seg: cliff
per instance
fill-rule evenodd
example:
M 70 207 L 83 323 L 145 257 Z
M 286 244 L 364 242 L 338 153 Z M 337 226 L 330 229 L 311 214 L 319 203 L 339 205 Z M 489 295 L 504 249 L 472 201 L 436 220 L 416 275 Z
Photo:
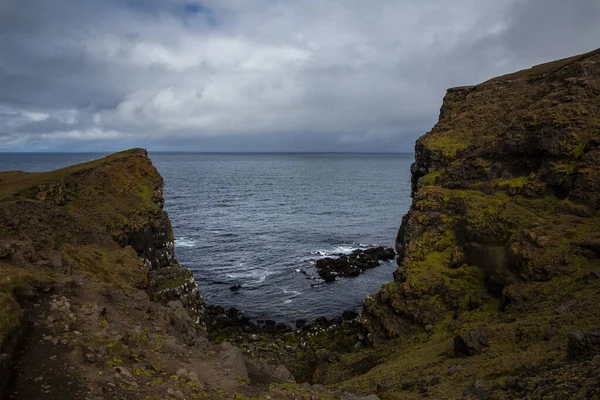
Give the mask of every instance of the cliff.
M 174 238 L 169 219 L 163 210 L 162 179 L 151 163 L 145 150 L 137 149 L 105 157 L 96 161 L 50 172 L 37 174 L 14 172 L 0 174 L 1 191 L 0 216 L 2 237 L 0 241 L 0 260 L 6 268 L 17 265 L 26 279 L 28 269 L 35 269 L 31 276 L 48 277 L 54 273 L 89 276 L 119 288 L 129 287 L 147 289 L 150 295 L 158 301 L 181 300 L 198 324 L 202 323 L 203 304 L 190 270 L 181 268 L 174 257 Z M 4 333 L 10 329 L 20 313 L 18 306 L 9 299 L 8 311 L 2 314 L 10 320 L 2 324 Z
M 600 49 L 590 53 L 542 65 L 472 86 L 448 89 L 435 128 L 417 140 L 412 175 L 412 206 L 403 218 L 397 239 L 398 267 L 393 281 L 383 286 L 378 294 L 366 298 L 364 318 L 376 347 L 369 355 L 354 355 L 330 371 L 327 382 L 351 378 L 342 386 L 356 390 L 377 384 L 389 398 L 450 397 L 471 396 L 481 398 L 547 398 L 586 398 L 600 394 L 588 378 L 598 373 L 598 356 L 578 366 L 566 363 L 568 346 L 581 346 L 581 338 L 591 331 L 583 341 L 590 357 L 597 353 L 598 343 L 591 339 L 600 325 L 599 299 L 600 287 L 600 73 Z M 350 365 L 366 365 L 358 375 Z
M 206 337 L 203 301 L 190 270 L 181 267 L 175 259 L 173 231 L 167 215 L 163 210 L 162 179 L 144 149 L 134 149 L 59 170 L 41 173 L 0 172 L 0 398 L 23 399 L 94 399 L 109 398 L 128 399 L 191 398 L 231 399 L 260 398 L 266 393 L 274 399 L 319 393 L 324 398 L 334 397 L 319 388 L 295 386 L 286 368 L 247 357 L 229 343 L 211 344 Z

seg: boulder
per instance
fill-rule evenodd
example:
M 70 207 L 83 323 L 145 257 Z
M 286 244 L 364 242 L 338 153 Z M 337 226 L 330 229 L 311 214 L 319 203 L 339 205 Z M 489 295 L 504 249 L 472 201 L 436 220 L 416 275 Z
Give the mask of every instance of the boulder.
M 217 353 L 217 359 L 222 367 L 227 371 L 235 378 L 239 377 L 246 380 L 249 376 L 244 357 L 239 349 L 227 342 L 224 342 L 216 346 Z
M 265 362 L 256 360 L 247 360 L 246 365 L 248 375 L 252 383 L 264 384 L 294 382 L 294 378 L 284 365 L 280 365 L 276 367 Z
M 584 334 L 578 331 L 571 331 L 568 336 L 568 343 L 567 356 L 569 360 L 583 359 L 600 354 L 600 329 L 598 329 Z
M 338 277 L 354 277 L 359 275 L 369 269 L 374 268 L 380 265 L 380 261 L 394 259 L 395 255 L 394 249 L 382 247 L 376 247 L 365 249 L 358 249 L 347 255 L 342 255 L 337 258 L 327 257 L 316 261 L 316 267 L 320 277 L 327 282 L 333 282 Z
M 456 357 L 469 356 L 475 355 L 481 352 L 484 348 L 489 346 L 488 341 L 488 335 L 486 331 L 482 329 L 476 329 L 463 332 L 454 337 L 454 354 Z

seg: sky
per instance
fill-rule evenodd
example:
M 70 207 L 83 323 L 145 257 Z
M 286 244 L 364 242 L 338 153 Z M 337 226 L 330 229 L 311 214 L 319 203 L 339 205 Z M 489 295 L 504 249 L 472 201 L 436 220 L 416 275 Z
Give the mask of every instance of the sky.
M 156 151 L 239 151 L 412 152 L 415 139 L 431 129 L 437 120 L 446 88 L 480 83 L 493 77 L 600 47 L 600 0 L 585 0 L 165 0 L 0 0 L 0 151 L 115 151 L 137 146 Z

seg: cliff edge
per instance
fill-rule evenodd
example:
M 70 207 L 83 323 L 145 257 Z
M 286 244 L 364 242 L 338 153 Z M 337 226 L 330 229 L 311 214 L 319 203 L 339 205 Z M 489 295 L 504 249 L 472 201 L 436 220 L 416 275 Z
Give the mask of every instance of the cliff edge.
M 366 385 L 380 384 L 379 392 L 400 398 L 418 398 L 425 395 L 449 397 L 500 398 L 587 398 L 600 395 L 589 378 L 598 372 L 598 348 L 600 267 L 600 49 L 590 53 L 541 65 L 474 86 L 449 89 L 444 99 L 437 125 L 416 142 L 412 178 L 412 206 L 403 218 L 396 245 L 399 265 L 393 281 L 383 286 L 379 292 L 365 300 L 364 320 L 376 345 L 373 354 L 350 357 L 345 365 L 330 370 L 329 383 L 354 376 L 348 366 L 367 361 L 363 370 L 343 386 L 357 390 Z M 588 348 L 586 364 L 566 364 L 576 357 L 571 348 Z
M 322 392 L 321 388 L 297 387 L 286 368 L 247 357 L 229 343 L 212 344 L 206 339 L 204 305 L 191 271 L 179 265 L 174 254 L 174 237 L 168 216 L 163 210 L 163 181 L 144 149 L 133 149 L 74 166 L 44 173 L 0 172 L 0 398 L 21 399 L 181 399 L 185 398 L 236 399 L 261 398 L 266 394 L 275 400 Z M 334 396 L 324 392 L 320 396 L 330 399 Z

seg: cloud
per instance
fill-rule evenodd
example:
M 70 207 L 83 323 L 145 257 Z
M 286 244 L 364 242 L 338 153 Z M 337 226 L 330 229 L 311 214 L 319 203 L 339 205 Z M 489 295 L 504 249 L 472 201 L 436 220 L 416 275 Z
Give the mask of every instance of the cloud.
M 133 145 L 156 149 L 326 151 L 411 151 L 414 139 L 434 125 L 446 87 L 470 84 L 545 61 L 584 52 L 600 46 L 600 4 L 595 0 L 506 0 L 491 2 L 476 0 L 375 1 L 345 0 L 256 0 L 250 1 L 218 0 L 192 1 L 175 0 L 121 1 L 113 0 L 40 2 L 32 0 L 5 0 L 0 6 L 0 149 L 115 149 Z

